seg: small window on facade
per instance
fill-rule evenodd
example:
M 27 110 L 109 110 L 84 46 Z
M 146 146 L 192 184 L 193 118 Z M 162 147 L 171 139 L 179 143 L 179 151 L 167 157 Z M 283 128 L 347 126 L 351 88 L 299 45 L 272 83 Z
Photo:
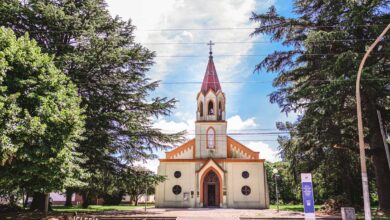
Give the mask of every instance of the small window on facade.
M 181 186 L 177 185 L 175 185 L 174 187 L 173 185 L 172 192 L 176 195 L 180 194 L 182 189 L 181 190 Z
M 215 132 L 213 128 L 211 126 L 207 131 L 207 148 L 213 148 L 211 149 L 215 148 Z
M 218 120 L 221 120 L 222 118 L 222 106 L 221 102 L 219 102 L 218 109 Z
M 249 173 L 247 171 L 243 171 L 242 173 L 242 177 L 246 179 L 247 178 L 249 177 Z
M 241 191 L 243 195 L 248 196 L 251 192 L 251 188 L 248 186 L 246 185 L 242 187 Z
M 199 108 L 200 116 L 201 117 L 203 117 L 203 102 L 200 102 Z
M 174 177 L 179 178 L 181 177 L 181 172 L 179 171 L 175 171 L 174 173 Z
M 208 106 L 208 115 L 214 115 L 214 109 L 213 102 L 211 101 L 209 101 Z

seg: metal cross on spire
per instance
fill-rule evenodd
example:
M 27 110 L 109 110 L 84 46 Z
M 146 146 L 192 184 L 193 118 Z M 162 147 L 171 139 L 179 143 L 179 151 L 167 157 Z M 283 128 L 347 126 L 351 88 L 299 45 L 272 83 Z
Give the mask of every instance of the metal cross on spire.
M 216 44 L 214 43 L 210 40 L 210 42 L 206 44 L 209 45 L 210 52 L 209 53 L 211 57 L 212 55 L 212 46 Z

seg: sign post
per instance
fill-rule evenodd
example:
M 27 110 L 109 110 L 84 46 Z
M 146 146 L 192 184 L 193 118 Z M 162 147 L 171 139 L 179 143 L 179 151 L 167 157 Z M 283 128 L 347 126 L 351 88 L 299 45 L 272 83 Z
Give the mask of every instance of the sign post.
M 314 196 L 313 193 L 312 178 L 311 173 L 301 173 L 302 194 L 303 199 L 304 211 L 305 216 L 305 220 L 314 220 L 315 218 Z

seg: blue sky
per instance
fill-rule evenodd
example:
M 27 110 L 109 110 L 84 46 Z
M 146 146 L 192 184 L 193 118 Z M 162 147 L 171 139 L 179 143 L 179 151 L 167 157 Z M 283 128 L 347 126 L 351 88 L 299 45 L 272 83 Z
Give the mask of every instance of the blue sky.
M 162 84 L 152 95 L 176 98 L 179 102 L 172 115 L 168 117 L 156 119 L 155 126 L 169 132 L 188 130 L 188 139 L 193 135 L 196 106 L 196 95 L 200 89 L 208 59 L 208 48 L 206 44 L 210 39 L 216 43 L 213 48 L 215 64 L 222 88 L 225 93 L 227 100 L 228 133 L 241 132 L 239 133 L 260 132 L 253 129 L 269 129 L 276 130 L 275 121 L 294 121 L 296 117 L 295 113 L 288 116 L 281 112 L 277 105 L 270 103 L 268 95 L 277 89 L 272 87 L 272 81 L 276 74 L 263 72 L 253 73 L 255 65 L 264 57 L 260 56 L 251 57 L 235 55 L 256 54 L 261 55 L 270 53 L 283 48 L 277 43 L 255 43 L 270 41 L 267 36 L 248 37 L 256 25 L 249 21 L 252 11 L 259 13 L 264 12 L 273 4 L 279 13 L 288 17 L 293 16 L 292 12 L 293 8 L 292 2 L 287 0 L 199 0 L 195 1 L 191 0 L 107 0 L 110 12 L 125 19 L 131 19 L 136 27 L 136 40 L 157 53 L 156 62 L 149 73 L 149 77 L 153 80 L 161 80 Z M 260 157 L 273 161 L 278 161 L 276 135 L 257 135 L 232 136 L 252 149 L 260 152 Z M 149 161 L 144 165 L 156 172 L 158 160 Z M 228 30 L 198 30 L 201 29 L 214 29 L 216 28 L 240 28 Z M 169 84 L 176 82 L 192 82 L 189 84 Z M 174 31 L 164 31 L 160 29 L 182 29 Z M 160 157 L 164 156 L 164 152 L 157 152 Z M 227 42 L 246 42 L 232 44 Z M 183 56 L 197 56 L 195 57 L 176 57 Z

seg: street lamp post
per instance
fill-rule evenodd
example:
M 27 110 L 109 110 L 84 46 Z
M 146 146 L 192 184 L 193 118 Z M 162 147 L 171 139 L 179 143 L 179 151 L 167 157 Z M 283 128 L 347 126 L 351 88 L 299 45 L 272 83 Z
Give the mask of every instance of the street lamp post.
M 148 185 L 146 182 L 145 200 L 144 203 L 144 210 L 146 214 L 147 211 L 147 206 L 148 192 Z
M 362 60 L 359 67 L 356 82 L 356 102 L 357 108 L 358 130 L 359 143 L 360 153 L 361 170 L 363 194 L 364 204 L 365 220 L 371 220 L 371 215 L 369 195 L 368 182 L 365 153 L 364 138 L 363 128 L 362 115 L 361 99 L 360 92 L 360 82 L 363 68 L 366 60 L 373 49 L 383 37 L 390 28 L 390 23 L 385 29 L 370 47 L 369 47 Z
M 279 171 L 275 168 L 274 170 L 273 168 L 273 175 L 275 179 L 275 184 L 276 198 L 277 208 L 277 212 L 279 212 L 279 201 L 278 197 L 279 195 L 277 183 L 277 178 L 279 177 L 278 172 Z

